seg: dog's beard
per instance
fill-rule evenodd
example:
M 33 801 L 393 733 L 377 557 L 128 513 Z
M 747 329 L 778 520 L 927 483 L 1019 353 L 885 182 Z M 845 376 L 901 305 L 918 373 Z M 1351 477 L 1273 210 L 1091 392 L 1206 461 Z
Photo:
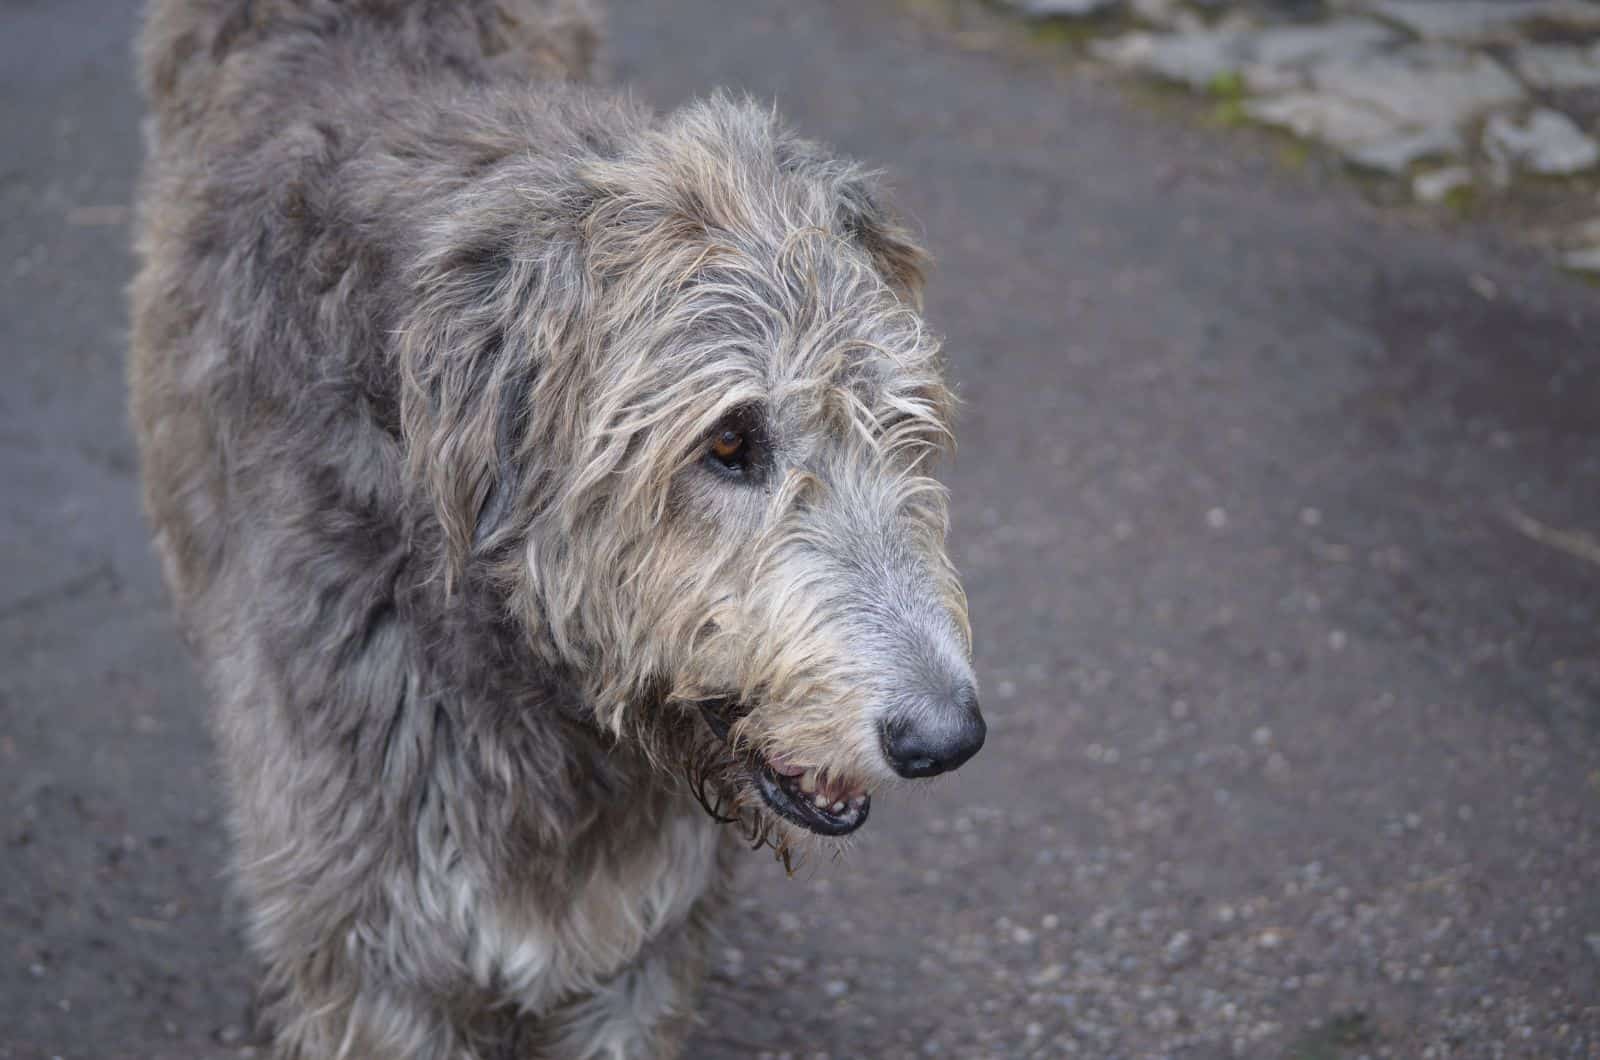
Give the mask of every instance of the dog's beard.
M 652 709 L 630 712 L 631 725 L 621 737 L 643 751 L 656 768 L 686 785 L 690 795 L 713 820 L 735 829 L 753 850 L 770 849 L 791 875 L 806 855 L 817 849 L 839 854 L 845 845 L 834 841 L 853 833 L 866 822 L 871 800 L 865 789 L 844 784 L 817 769 L 800 769 L 756 751 L 749 733 L 750 707 L 733 695 L 681 698 L 666 691 L 671 683 L 661 679 L 647 697 Z
M 770 848 L 791 873 L 801 851 L 817 845 L 815 838 L 839 838 L 853 833 L 867 821 L 871 800 L 865 791 L 830 783 L 814 770 L 801 769 L 759 755 L 740 738 L 736 726 L 750 710 L 730 697 L 696 702 L 701 723 L 694 727 L 695 740 L 684 760 L 684 777 L 694 797 L 714 819 L 740 829 L 753 849 Z
M 692 796 L 715 821 L 737 829 L 752 850 L 771 849 L 788 873 L 793 874 L 799 860 L 799 852 L 791 840 L 790 829 L 767 809 L 748 772 L 731 753 L 724 739 L 706 728 L 683 763 L 683 776 Z

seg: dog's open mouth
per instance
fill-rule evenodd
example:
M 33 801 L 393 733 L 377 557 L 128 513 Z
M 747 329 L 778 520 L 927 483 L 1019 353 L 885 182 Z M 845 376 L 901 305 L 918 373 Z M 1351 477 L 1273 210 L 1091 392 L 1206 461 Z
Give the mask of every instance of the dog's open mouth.
M 743 763 L 753 784 L 772 811 L 791 823 L 817 834 L 830 837 L 851 834 L 866 822 L 870 809 L 870 795 L 861 789 L 849 786 L 816 770 L 784 762 L 752 756 Z M 713 732 L 726 742 L 730 727 L 727 701 L 701 703 L 702 713 Z
M 757 788 L 772 809 L 790 821 L 818 834 L 829 836 L 839 836 L 851 833 L 865 823 L 870 809 L 870 796 L 863 791 L 844 787 L 828 779 L 818 777 L 816 771 L 761 760 L 752 771 Z

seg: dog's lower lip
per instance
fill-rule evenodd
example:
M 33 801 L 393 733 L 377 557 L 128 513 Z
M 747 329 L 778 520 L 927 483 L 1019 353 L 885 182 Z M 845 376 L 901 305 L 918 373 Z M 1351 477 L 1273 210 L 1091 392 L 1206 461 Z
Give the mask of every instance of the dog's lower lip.
M 788 789 L 797 782 L 799 775 L 779 774 L 766 764 L 758 764 L 751 769 L 757 789 L 772 810 L 792 823 L 820 835 L 829 836 L 843 836 L 854 832 L 865 823 L 870 811 L 870 796 L 863 794 L 844 803 L 838 813 L 820 808 L 802 794 L 793 793 Z

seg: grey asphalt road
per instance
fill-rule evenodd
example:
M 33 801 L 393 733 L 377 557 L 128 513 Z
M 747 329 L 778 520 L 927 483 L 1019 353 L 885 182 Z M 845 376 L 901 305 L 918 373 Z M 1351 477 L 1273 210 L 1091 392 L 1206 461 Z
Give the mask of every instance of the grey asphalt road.
M 789 878 L 753 854 L 708 993 L 694 1056 L 1600 1057 L 1600 298 L 1477 230 L 1435 233 L 1369 210 L 1349 187 L 1278 169 L 1258 146 L 1149 110 L 1090 78 L 949 34 L 891 3 L 677 0 L 614 6 L 616 76 L 663 108 L 719 85 L 770 97 L 804 131 L 884 167 L 941 261 L 927 298 L 966 401 L 953 486 L 956 551 L 968 582 L 991 736 L 984 754 L 957 775 L 875 806 L 873 823 L 847 856 Z M 128 210 L 139 145 L 127 50 L 137 14 L 129 0 L 0 0 L 0 943 L 0 1059 L 247 1056 L 250 967 L 219 872 L 226 854 L 200 692 L 174 633 L 140 519 L 123 399 Z

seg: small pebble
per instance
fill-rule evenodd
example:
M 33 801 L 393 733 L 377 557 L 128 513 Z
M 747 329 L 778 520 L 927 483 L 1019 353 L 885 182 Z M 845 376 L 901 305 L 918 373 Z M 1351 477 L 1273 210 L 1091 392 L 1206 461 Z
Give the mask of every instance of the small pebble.
M 1184 930 L 1176 933 L 1169 939 L 1163 951 L 1162 962 L 1169 970 L 1178 968 L 1184 964 L 1194 955 L 1195 949 L 1194 938 L 1191 932 Z
M 1045 986 L 1058 981 L 1062 978 L 1065 972 L 1065 966 L 1059 963 L 1053 963 L 1043 968 L 1028 980 L 1031 985 L 1037 987 Z

